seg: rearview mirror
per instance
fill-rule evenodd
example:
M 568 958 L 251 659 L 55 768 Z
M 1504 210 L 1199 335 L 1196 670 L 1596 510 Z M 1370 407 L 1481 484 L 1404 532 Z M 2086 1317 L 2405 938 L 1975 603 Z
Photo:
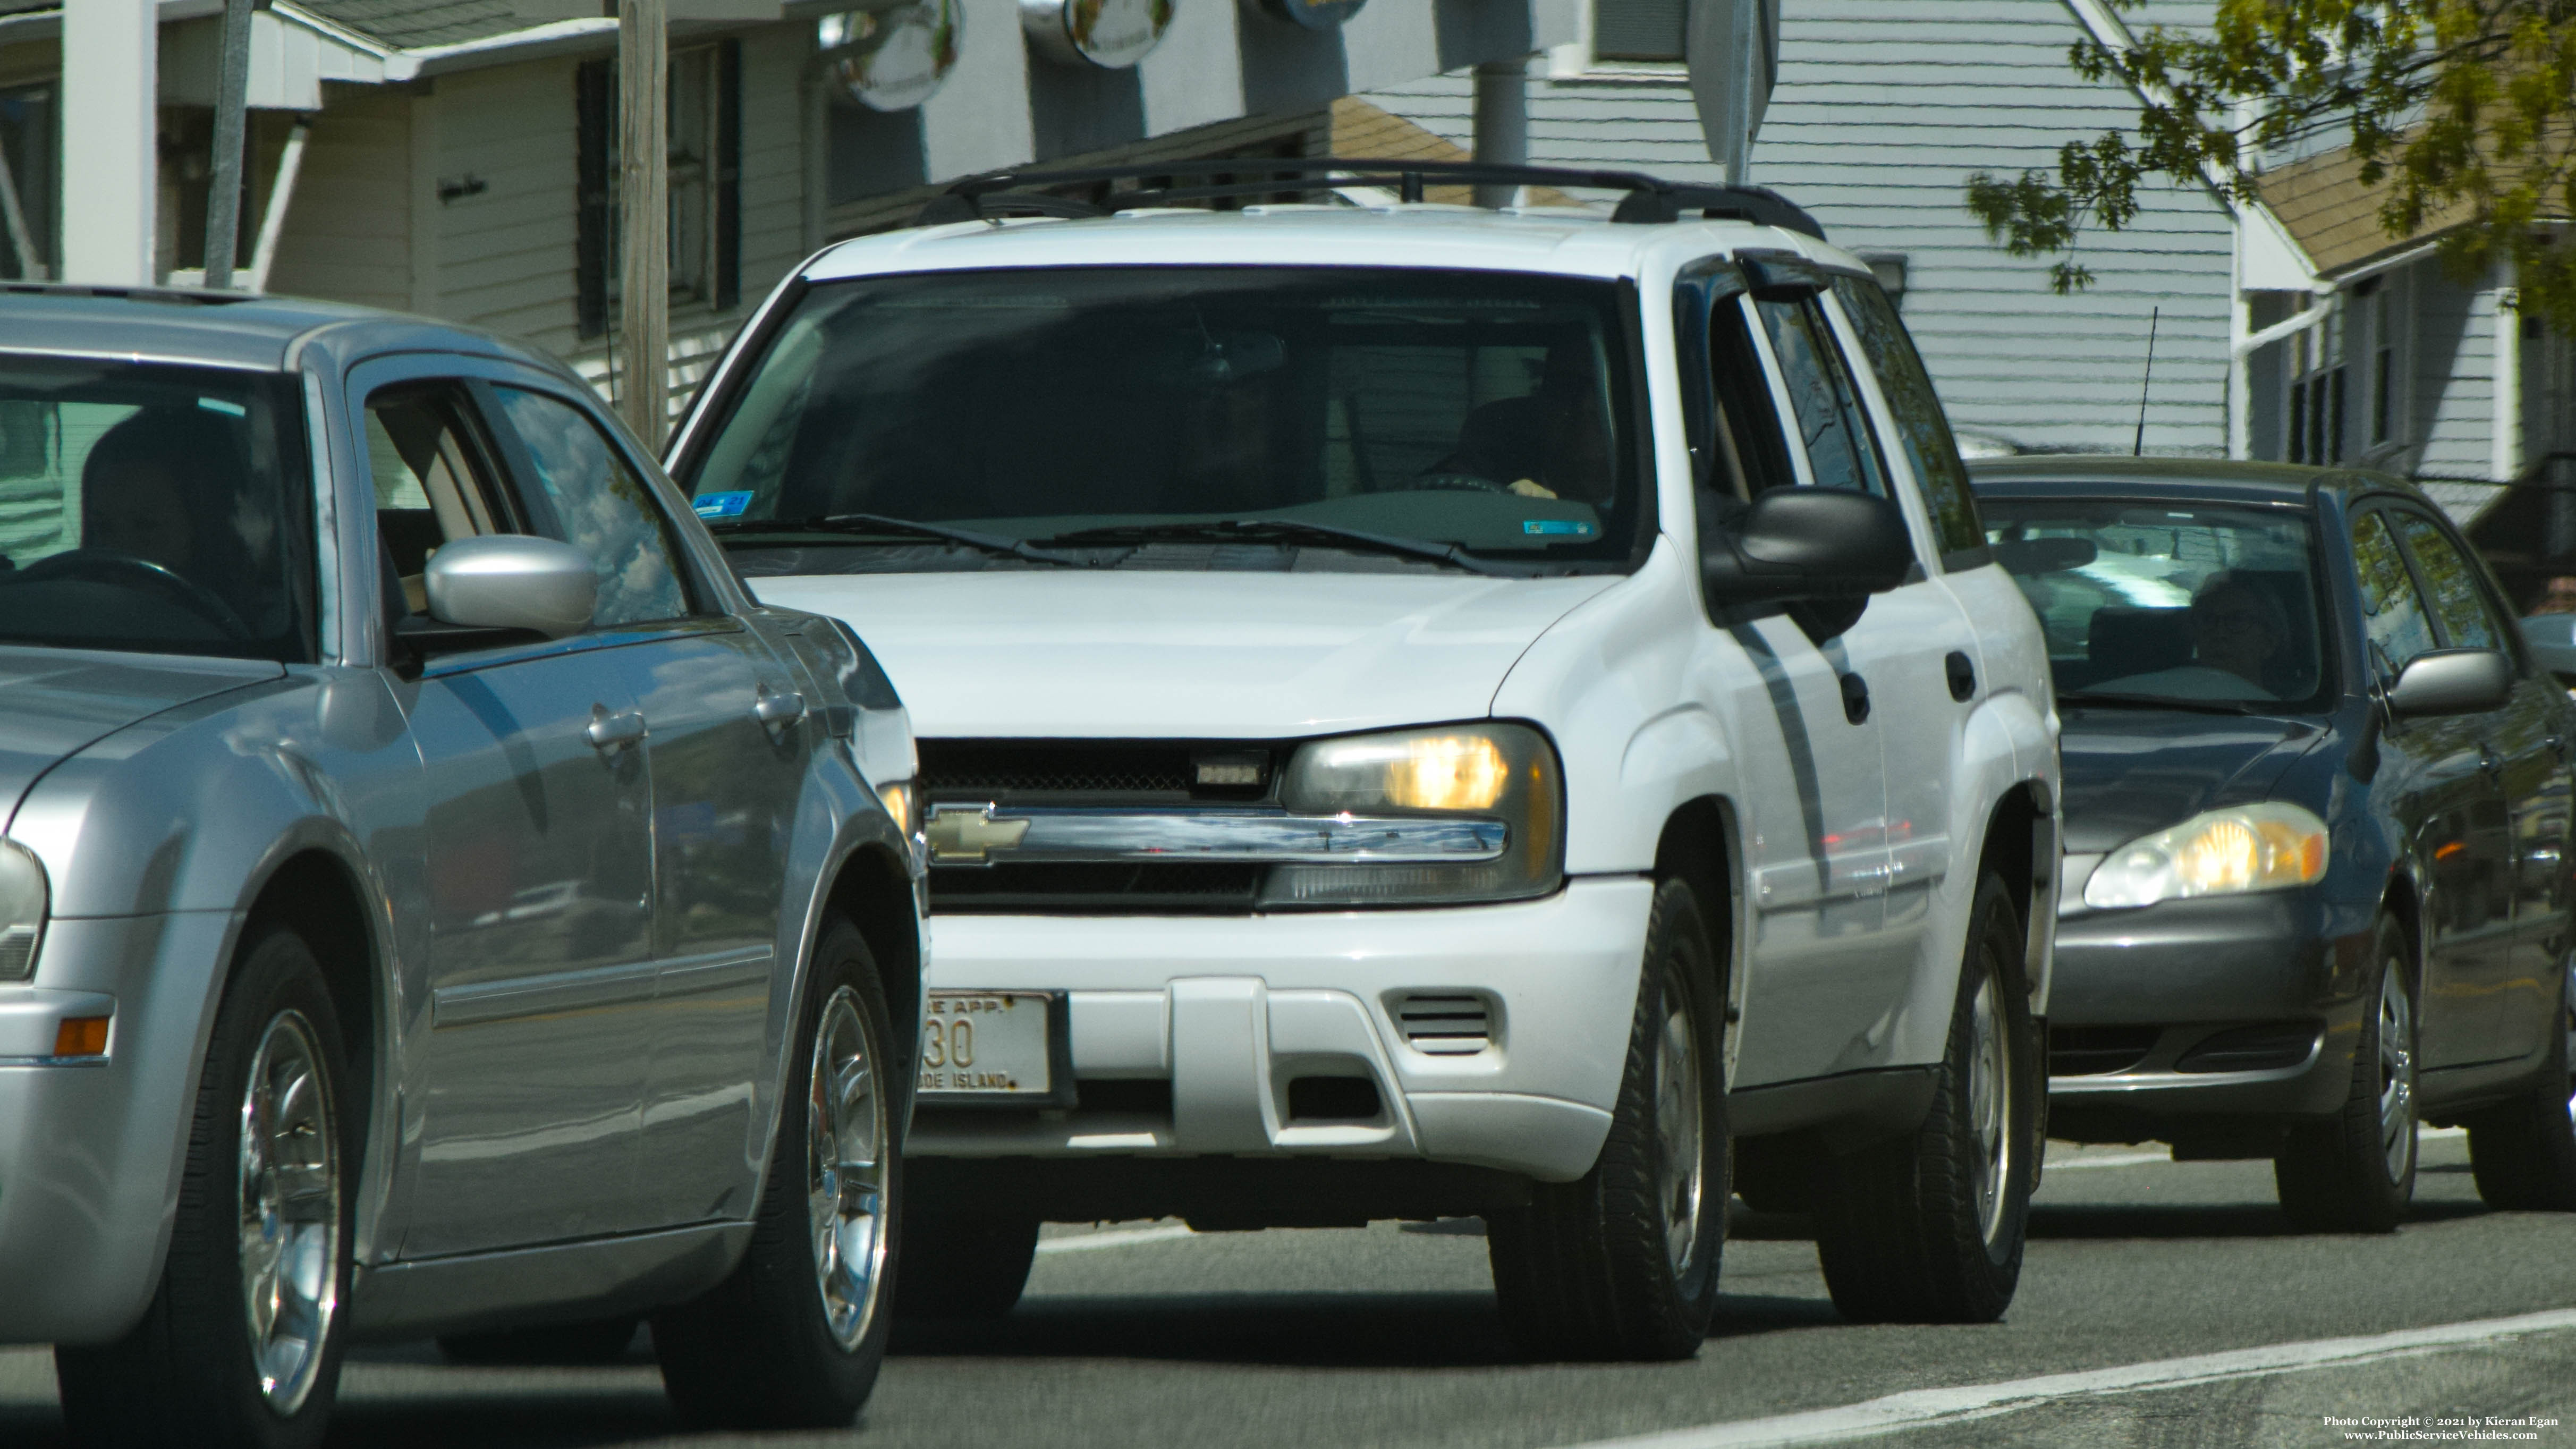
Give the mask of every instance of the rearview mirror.
M 2483 713 L 2503 707 L 2509 700 L 2515 676 L 2512 664 L 2502 652 L 2484 649 L 2452 649 L 2427 652 L 2410 661 L 2386 692 L 2386 703 L 2392 717 L 2417 718 Z
M 1916 561 L 1903 516 L 1891 501 L 1856 491 L 1818 487 L 1782 487 L 1763 492 L 1744 512 L 1731 535 L 1706 530 L 1702 550 L 1703 590 L 1713 605 L 1819 601 L 1856 602 L 1901 585 Z
M 527 535 L 488 535 L 457 540 L 440 547 L 427 561 L 424 577 L 429 616 L 441 623 L 483 629 L 527 630 L 556 639 L 587 628 L 597 605 L 598 579 L 587 556 L 569 544 Z

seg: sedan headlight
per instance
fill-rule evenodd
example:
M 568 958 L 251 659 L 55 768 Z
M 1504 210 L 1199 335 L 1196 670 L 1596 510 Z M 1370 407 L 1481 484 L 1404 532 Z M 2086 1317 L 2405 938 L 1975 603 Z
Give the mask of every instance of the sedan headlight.
M 1478 724 L 1327 739 L 1303 745 L 1291 759 L 1282 779 L 1281 802 L 1298 814 L 1458 817 L 1499 821 L 1506 827 L 1501 855 L 1471 864 L 1366 862 L 1280 865 L 1270 870 L 1260 901 L 1266 907 L 1453 903 L 1521 898 L 1551 893 L 1562 880 L 1561 782 L 1555 752 L 1538 730 L 1514 724 Z
M 2284 889 L 2315 882 L 2326 872 L 2329 834 L 2323 820 L 2299 806 L 2267 802 L 2207 812 L 2172 828 L 2130 842 L 2107 855 L 2085 885 L 2084 902 L 2094 908 L 2137 907 L 2168 900 Z
M 0 982 L 24 981 L 31 978 L 48 911 L 48 884 L 42 865 L 33 854 L 14 842 L 0 838 Z

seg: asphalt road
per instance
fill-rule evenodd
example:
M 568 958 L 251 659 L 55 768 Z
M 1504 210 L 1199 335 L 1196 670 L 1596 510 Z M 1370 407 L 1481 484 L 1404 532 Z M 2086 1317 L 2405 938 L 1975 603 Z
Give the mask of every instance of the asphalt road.
M 2342 1443 L 2411 1416 L 2430 1434 L 2457 1416 L 2531 1421 L 2490 1429 L 2576 1447 L 2576 1216 L 2489 1213 L 2476 1202 L 2457 1135 L 2428 1137 L 2414 1220 L 2392 1238 L 2292 1236 L 2274 1208 L 2267 1163 L 2168 1163 L 2131 1149 L 2058 1150 L 2043 1186 L 2019 1297 L 2004 1324 L 1953 1328 L 1846 1327 L 1830 1308 L 1802 1219 L 1741 1214 L 1725 1260 L 1726 1301 L 1717 1330 L 1694 1362 L 1649 1366 L 1534 1366 L 1513 1362 L 1495 1317 L 1476 1223 L 1200 1236 L 1139 1226 L 1053 1230 L 1021 1308 L 998 1324 L 904 1331 L 856 1436 L 676 1437 L 645 1348 L 607 1368 L 462 1369 L 412 1346 L 362 1350 L 345 1375 L 334 1445 L 522 1449 L 662 1442 L 962 1446 L 1565 1446 L 1675 1430 L 1664 1446 L 1840 1441 L 1875 1426 L 1905 1445 L 2304 1446 Z M 60 1443 L 49 1358 L 42 1350 L 0 1350 L 0 1445 Z

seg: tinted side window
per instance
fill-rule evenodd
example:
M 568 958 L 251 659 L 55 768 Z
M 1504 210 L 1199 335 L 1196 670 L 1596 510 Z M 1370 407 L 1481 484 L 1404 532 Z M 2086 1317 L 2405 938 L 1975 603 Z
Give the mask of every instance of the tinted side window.
M 2382 513 L 2366 513 L 2353 524 L 2353 547 L 2367 634 L 2376 666 L 2384 679 L 2391 679 L 2413 658 L 2436 647 L 2429 619 L 2411 574 Z
M 1845 362 L 1814 300 L 1790 302 L 1762 301 L 1755 303 L 1778 360 L 1816 485 L 1849 489 L 1887 496 L 1888 490 L 1881 464 Z
M 1967 475 L 1931 380 L 1892 303 L 1876 281 L 1839 275 L 1832 283 L 1893 416 L 1899 442 L 1919 482 L 1944 555 L 1973 550 L 1982 561 L 1984 534 Z
M 574 544 L 592 559 L 601 579 L 594 626 L 609 627 L 680 617 L 690 612 L 677 545 L 652 493 L 591 419 L 571 404 L 534 392 L 498 386 L 492 390 L 507 424 L 524 446 L 534 476 L 522 491 L 534 532 Z
M 2410 513 L 2400 512 L 2392 514 L 2420 571 L 2451 647 L 2506 649 L 2506 631 L 2487 604 L 2479 585 L 2476 565 L 2466 558 L 2430 519 Z

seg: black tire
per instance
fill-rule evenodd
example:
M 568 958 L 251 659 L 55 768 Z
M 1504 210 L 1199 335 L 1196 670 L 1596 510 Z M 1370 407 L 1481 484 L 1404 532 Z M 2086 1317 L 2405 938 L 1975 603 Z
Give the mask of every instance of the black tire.
M 639 1313 L 583 1322 L 442 1336 L 436 1340 L 443 1357 L 450 1363 L 472 1366 L 589 1366 L 613 1364 L 624 1361 L 643 1318 Z
M 836 917 L 820 932 L 791 1047 L 771 1161 L 749 1247 L 733 1274 L 702 1297 L 652 1315 L 653 1340 L 666 1390 L 683 1419 L 694 1425 L 748 1429 L 844 1427 L 852 1423 L 879 1374 L 893 1317 L 887 1308 L 900 1241 L 902 1060 L 891 1049 L 890 1018 L 874 960 L 856 927 Z M 809 1192 L 834 1204 L 873 1206 L 874 1217 L 854 1257 L 874 1267 L 841 1336 L 827 1307 Z M 808 1150 L 814 1123 L 861 1112 L 877 1138 L 867 1149 L 879 1188 L 870 1204 L 863 1179 L 825 1168 Z M 835 1054 L 845 1046 L 865 1053 L 870 1101 L 823 1104 L 816 1089 L 817 1045 L 828 1016 Z M 850 1244 L 835 1236 L 836 1250 L 848 1255 Z
M 1974 899 L 1950 1031 L 1926 1119 L 1912 1131 L 1832 1158 L 1820 1168 L 1814 1219 L 1820 1262 L 1833 1302 L 1854 1322 L 1978 1323 L 1999 1320 L 2016 1293 L 2039 1150 L 2044 1058 L 2021 965 L 2026 944 L 2021 914 L 2004 879 L 1989 870 L 1981 879 Z M 1982 1093 L 2003 1091 L 2000 1105 Z
M 1663 879 L 1655 888 L 1624 1074 L 1607 1139 L 1593 1170 L 1572 1184 L 1534 1184 L 1528 1207 L 1487 1214 L 1489 1254 L 1501 1316 L 1517 1344 L 1532 1357 L 1590 1360 L 1672 1360 L 1690 1357 L 1705 1338 L 1715 1309 L 1726 1222 L 1729 1159 L 1721 1049 L 1725 1001 L 1720 962 L 1695 895 L 1683 881 Z M 1678 1104 L 1696 1098 L 1695 1131 Z M 1680 1163 L 1695 1151 L 1696 1174 Z M 1673 1151 L 1661 1134 L 1674 1129 Z
M 2417 1128 L 2414 1079 L 2417 1044 L 2411 959 L 2403 929 L 2393 920 L 2382 918 L 2376 931 L 2376 964 L 2364 1002 L 2350 1085 L 2343 1105 L 2331 1118 L 2295 1125 L 2273 1163 L 2281 1209 L 2297 1229 L 2310 1232 L 2391 1232 L 2405 1219 L 2417 1176 Z
M 2523 1100 L 2482 1111 L 2468 1121 L 2471 1168 L 2482 1201 L 2496 1210 L 2576 1212 L 2576 1046 L 2576 968 L 2571 968 L 2562 987 L 2561 1003 L 2545 1065 Z
M 193 1114 L 168 1255 L 158 1289 L 139 1324 L 109 1345 L 55 1350 L 61 1404 L 73 1441 L 86 1445 L 193 1445 L 240 1449 L 307 1449 L 321 1442 L 335 1397 L 348 1299 L 352 1215 L 362 1132 L 336 1013 L 311 947 L 290 926 L 266 924 L 244 941 L 216 1017 Z M 249 1314 L 251 1267 L 245 1264 L 244 1174 L 275 1213 L 266 1242 L 280 1245 L 293 1232 L 327 1276 L 296 1273 L 297 1254 L 278 1251 L 278 1293 L 300 1295 L 318 1313 L 283 1312 L 273 1324 L 321 1322 L 319 1334 L 279 1333 L 265 1362 L 281 1380 L 275 1394 L 265 1388 Z M 256 1064 L 268 1085 L 255 1114 L 273 1130 L 253 1135 L 254 1152 L 243 1151 Z M 287 1171 L 262 1171 L 252 1163 L 286 1163 Z
M 1005 1316 L 1019 1301 L 1032 1267 L 1041 1225 L 1036 1219 L 925 1218 L 907 1223 L 901 1294 L 895 1310 L 905 1320 L 971 1320 Z

